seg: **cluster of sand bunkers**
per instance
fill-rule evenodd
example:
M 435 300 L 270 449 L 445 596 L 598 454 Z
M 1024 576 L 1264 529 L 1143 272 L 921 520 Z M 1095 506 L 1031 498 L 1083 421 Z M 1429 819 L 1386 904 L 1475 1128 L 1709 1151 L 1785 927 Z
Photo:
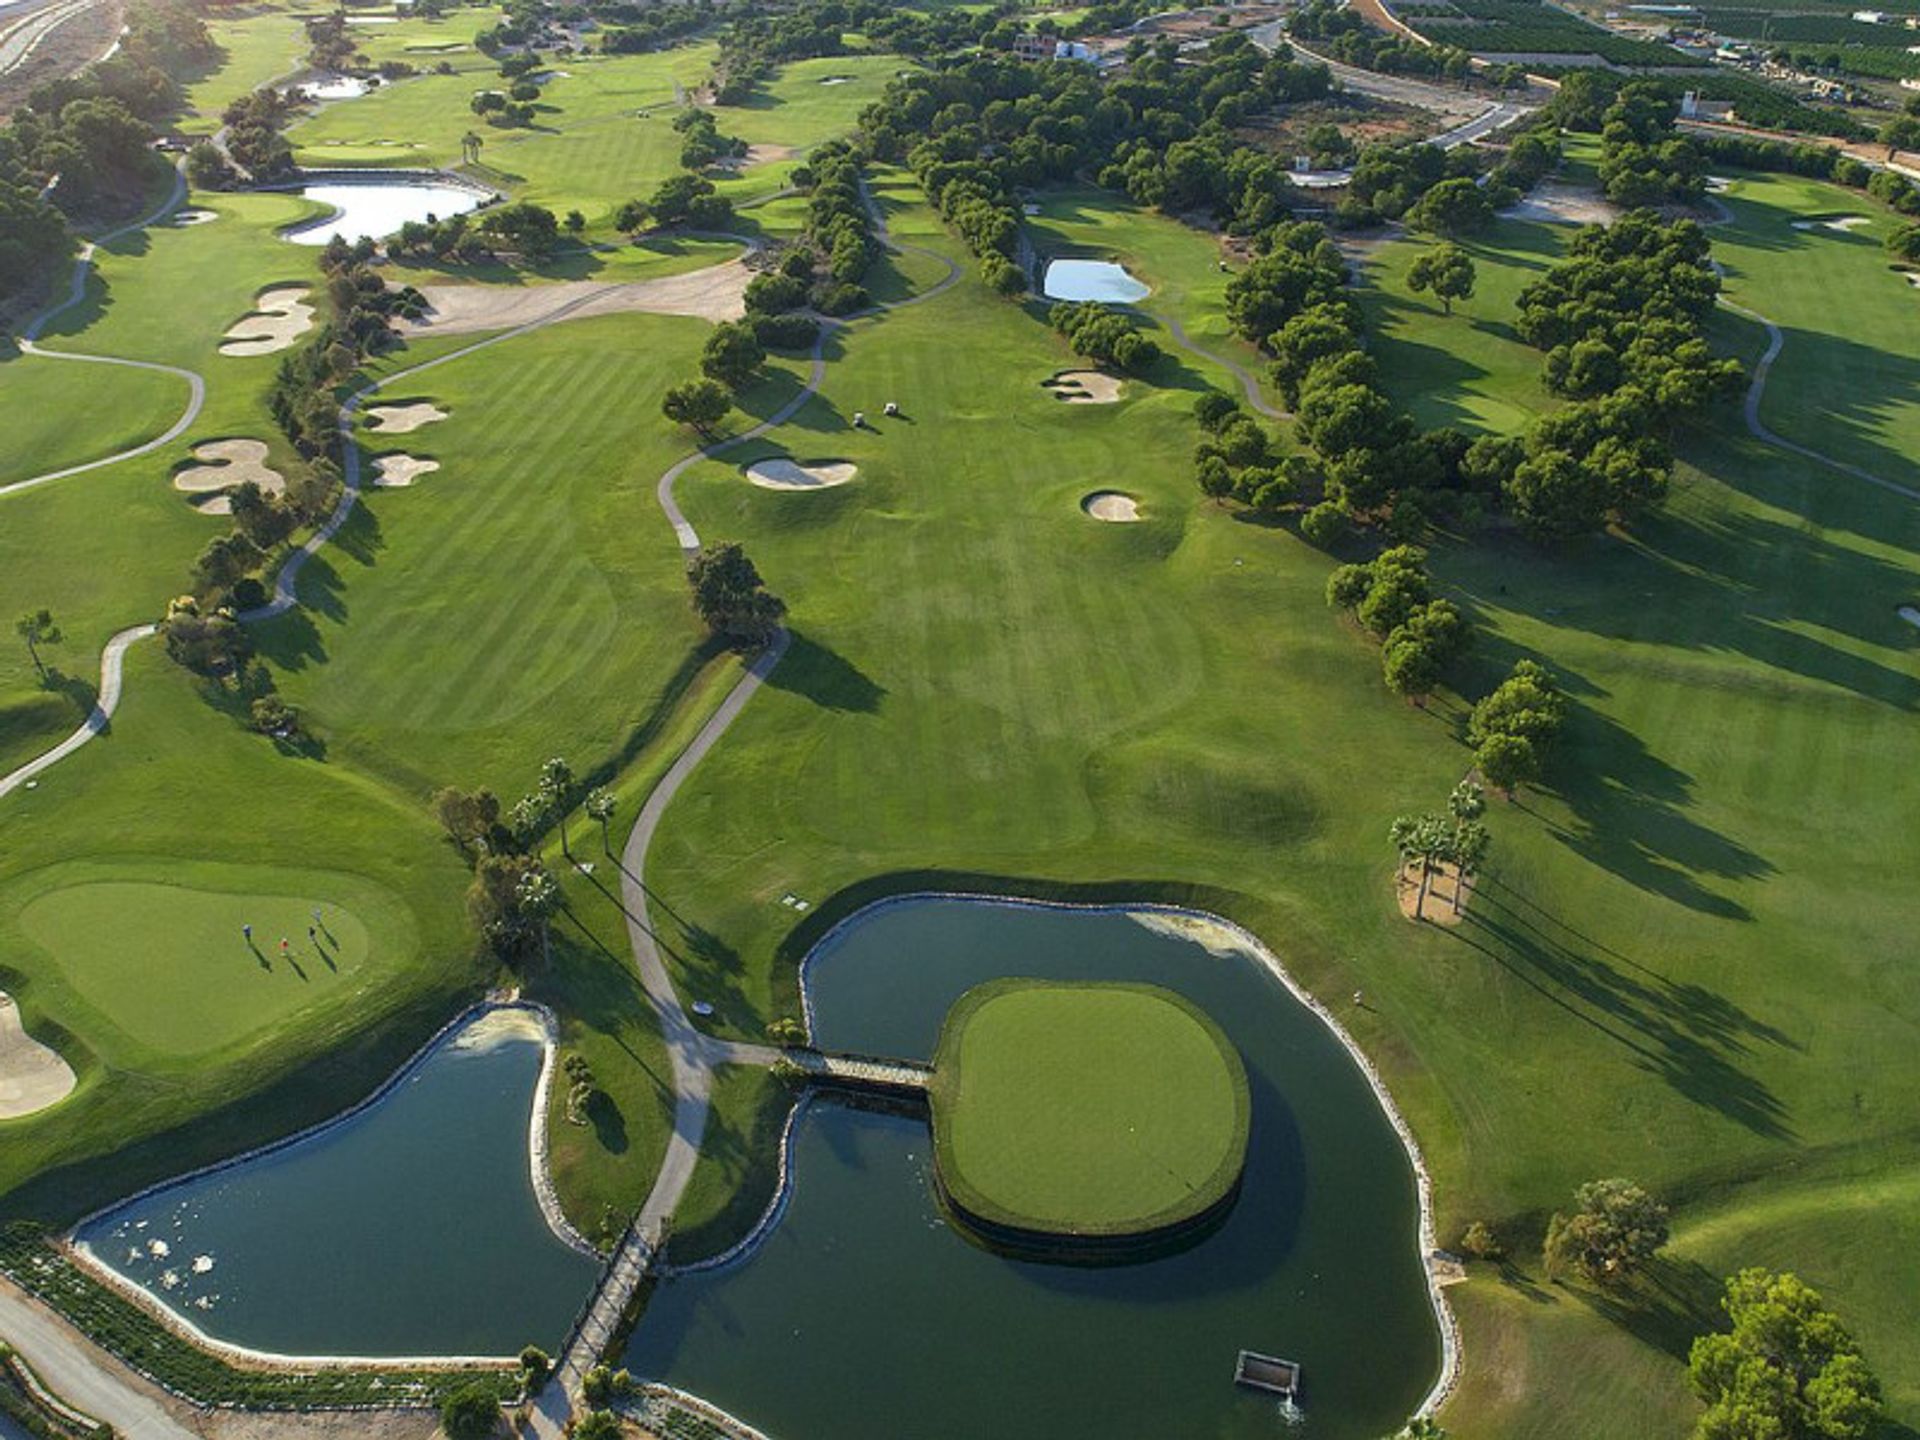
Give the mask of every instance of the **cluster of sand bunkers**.
M 254 438 L 234 437 L 197 443 L 192 452 L 195 462 L 175 472 L 173 483 L 203 515 L 224 516 L 232 514 L 232 492 L 250 481 L 269 497 L 285 494 L 286 478 L 268 464 L 268 443 Z M 404 434 L 448 418 L 448 412 L 429 400 L 368 408 L 369 431 L 376 434 Z M 371 484 L 376 488 L 405 488 L 440 468 L 438 460 L 402 453 L 391 453 L 371 457 Z
M 1801 231 L 1809 231 L 1818 228 L 1844 234 L 1869 223 L 1868 217 L 1860 215 L 1848 215 L 1807 219 L 1790 222 L 1793 229 Z

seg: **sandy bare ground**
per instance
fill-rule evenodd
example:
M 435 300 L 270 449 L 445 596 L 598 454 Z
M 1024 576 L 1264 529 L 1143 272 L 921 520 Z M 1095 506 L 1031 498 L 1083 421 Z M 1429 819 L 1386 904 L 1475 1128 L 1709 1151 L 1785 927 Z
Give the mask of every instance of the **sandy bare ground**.
M 1086 496 L 1081 503 L 1081 507 L 1086 514 L 1097 520 L 1110 523 L 1133 523 L 1141 519 L 1137 503 L 1133 498 L 1120 492 L 1099 491 Z
M 1592 188 L 1548 180 L 1538 185 L 1518 204 L 1502 212 L 1503 216 L 1546 223 L 1585 224 L 1609 224 L 1619 216 L 1620 210 Z
M 204 514 L 231 515 L 231 503 L 227 492 L 250 480 L 271 496 L 285 492 L 285 477 L 265 464 L 269 449 L 264 442 L 250 439 L 229 439 L 200 444 L 193 449 L 194 456 L 205 463 L 178 471 L 172 480 L 175 488 L 197 498 L 194 503 Z
M 1070 403 L 1093 404 L 1109 404 L 1117 402 L 1121 396 L 1121 382 L 1115 377 L 1093 370 L 1073 370 L 1059 373 L 1040 383 L 1058 399 Z
M 566 318 L 633 312 L 691 316 L 719 323 L 739 319 L 745 314 L 744 291 L 753 274 L 739 259 L 679 275 L 637 282 L 570 281 L 538 286 L 434 285 L 420 287 L 429 309 L 420 320 L 400 320 L 395 325 L 400 334 L 460 334 L 518 327 L 537 322 L 570 305 L 579 304 Z
M 737 172 L 760 165 L 794 158 L 798 152 L 793 146 L 763 143 L 750 145 L 745 155 L 725 157 L 718 162 L 716 168 Z
M 65 1098 L 75 1087 L 75 1074 L 58 1052 L 34 1039 L 25 1031 L 17 1004 L 4 992 L 0 992 L 0 1120 L 14 1119 L 41 1111 Z
M 1860 215 L 1844 216 L 1810 220 L 1802 220 L 1791 222 L 1794 229 L 1804 231 L 1820 228 L 1844 234 L 1858 227 L 1868 223 L 1868 218 Z
M 391 454 L 375 458 L 373 485 L 377 488 L 403 488 L 411 486 L 419 478 L 440 469 L 439 461 L 403 454 Z
M 370 429 L 378 433 L 387 434 L 409 433 L 429 424 L 448 418 L 448 413 L 430 401 L 404 405 L 376 406 L 365 411 L 372 422 Z
M 289 348 L 313 326 L 314 307 L 305 301 L 309 291 L 305 284 L 269 289 L 256 298 L 254 311 L 233 324 L 225 334 L 225 342 L 219 348 L 220 354 L 235 357 L 262 356 Z
M 1458 869 L 1449 863 L 1436 863 L 1429 871 L 1424 906 L 1419 909 L 1421 876 L 1419 865 L 1402 865 L 1396 877 L 1396 891 L 1400 910 L 1404 918 L 1449 926 L 1459 924 L 1464 918 L 1474 887 L 1471 878 L 1463 883 Z
M 773 490 L 794 491 L 814 490 L 845 484 L 855 476 L 858 468 L 851 463 L 836 461 L 817 461 L 805 465 L 783 457 L 756 462 L 746 467 L 745 475 L 753 484 Z

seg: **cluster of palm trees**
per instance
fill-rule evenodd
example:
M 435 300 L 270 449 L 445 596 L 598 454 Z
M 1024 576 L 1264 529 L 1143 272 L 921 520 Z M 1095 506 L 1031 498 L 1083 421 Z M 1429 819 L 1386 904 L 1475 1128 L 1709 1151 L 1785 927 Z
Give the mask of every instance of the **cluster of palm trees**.
M 523 844 L 529 844 L 550 828 L 557 828 L 563 855 L 571 862 L 578 864 L 571 851 L 567 820 L 580 799 L 580 782 L 566 758 L 556 756 L 543 763 L 536 788 L 517 802 L 509 812 L 508 823 Z M 600 823 L 604 852 L 611 856 L 610 821 L 617 808 L 617 800 L 612 792 L 602 787 L 587 790 L 584 800 L 585 813 Z
M 1413 911 L 1414 919 L 1424 919 L 1424 907 L 1435 868 L 1451 865 L 1455 872 L 1451 912 L 1458 917 L 1469 877 L 1476 873 L 1491 846 L 1491 836 L 1480 819 L 1486 808 L 1483 788 L 1470 780 L 1463 780 L 1451 791 L 1445 813 L 1406 814 L 1393 820 L 1389 838 L 1399 852 L 1403 866 L 1419 866 L 1419 886 Z

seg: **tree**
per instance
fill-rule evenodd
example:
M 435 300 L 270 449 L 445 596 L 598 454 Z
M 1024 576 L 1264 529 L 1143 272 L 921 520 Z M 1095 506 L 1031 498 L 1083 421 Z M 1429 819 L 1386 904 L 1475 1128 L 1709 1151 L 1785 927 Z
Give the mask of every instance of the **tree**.
M 538 1346 L 529 1345 L 520 1352 L 519 1363 L 525 1386 L 529 1392 L 537 1389 L 545 1383 L 552 1371 L 552 1358 Z
M 501 1417 L 501 1408 L 497 1397 L 485 1383 L 474 1382 L 452 1392 L 441 1405 L 441 1425 L 450 1440 L 486 1440 L 497 1433 Z
M 1533 742 L 1525 736 L 1512 734 L 1492 734 L 1479 745 L 1475 753 L 1475 765 L 1486 781 L 1500 790 L 1511 802 L 1518 787 L 1539 778 L 1540 766 L 1538 752 Z
M 1419 883 L 1414 910 L 1414 919 L 1424 919 L 1424 904 L 1428 894 L 1433 868 L 1446 859 L 1449 843 L 1448 825 L 1444 818 L 1430 814 L 1398 816 L 1390 826 L 1389 839 L 1399 853 L 1403 865 L 1419 864 Z
M 1442 302 L 1445 313 L 1450 315 L 1452 301 L 1471 297 L 1477 277 L 1472 259 L 1463 248 L 1451 243 L 1444 243 L 1418 256 L 1409 269 L 1407 279 L 1408 288 L 1414 292 L 1429 291 Z
M 499 819 L 500 801 L 491 791 L 484 789 L 468 792 L 452 787 L 444 787 L 435 793 L 431 802 L 435 817 L 464 853 L 483 843 Z
M 570 235 L 577 237 L 585 230 L 586 220 L 584 213 L 577 209 L 569 210 L 564 218 L 564 227 Z
M 1625 1179 L 1613 1178 L 1588 1182 L 1575 1191 L 1575 1211 L 1570 1215 L 1555 1212 L 1549 1224 L 1544 1245 L 1548 1275 L 1556 1275 L 1569 1264 L 1589 1280 L 1608 1284 L 1629 1274 L 1651 1259 L 1668 1240 L 1667 1209 L 1639 1186 Z
M 1702 1336 L 1693 1342 L 1688 1376 L 1696 1392 L 1709 1408 L 1696 1425 L 1695 1440 L 1861 1440 L 1874 1431 L 1882 1413 L 1881 1389 L 1850 1334 L 1813 1290 L 1796 1276 L 1751 1267 L 1728 1279 L 1722 1305 L 1732 1323 L 1732 1332 Z
M 671 387 L 666 391 L 662 401 L 662 413 L 672 421 L 690 426 L 705 437 L 732 409 L 732 401 L 727 388 L 715 380 L 702 378 Z
M 585 808 L 589 816 L 599 822 L 603 837 L 603 851 L 609 855 L 613 853 L 610 846 L 610 821 L 617 808 L 617 801 L 614 793 L 604 788 L 595 788 L 586 797 Z
M 1878 137 L 1881 143 L 1887 146 L 1887 160 L 1891 162 L 1899 151 L 1920 148 L 1920 118 L 1904 113 L 1889 120 L 1882 126 Z
M 630 237 L 646 227 L 650 219 L 651 209 L 647 203 L 638 199 L 630 199 L 621 203 L 614 212 L 613 221 L 616 229 Z
M 575 1427 L 572 1433 L 575 1440 L 620 1440 L 623 1432 L 617 1416 L 612 1412 L 604 1410 L 595 1410 L 589 1412 Z
M 773 636 L 786 609 L 784 602 L 767 591 L 756 568 L 737 542 L 705 547 L 690 562 L 687 571 L 693 607 L 713 633 L 742 643 L 763 644 Z
M 1484 1221 L 1475 1220 L 1468 1225 L 1462 1237 L 1459 1248 L 1471 1258 L 1486 1260 L 1498 1260 L 1504 1257 L 1505 1249 L 1495 1233 Z
M 484 142 L 483 137 L 476 132 L 469 130 L 463 134 L 460 142 L 464 164 L 477 165 Z
M 40 654 L 39 646 L 57 644 L 64 637 L 49 609 L 42 609 L 22 615 L 16 622 L 16 633 L 24 640 L 37 673 L 43 680 L 47 675 L 47 670 Z
M 1457 236 L 1476 233 L 1490 226 L 1494 217 L 1493 207 L 1483 190 L 1471 179 L 1460 177 L 1439 181 L 1406 212 L 1405 219 L 1410 227 L 1448 236 Z
M 702 351 L 701 370 L 707 378 L 736 391 L 746 384 L 765 361 L 765 351 L 751 327 L 742 322 L 719 324 L 709 336 Z
M 548 798 L 554 818 L 558 826 L 563 854 L 568 860 L 572 860 L 566 823 L 573 804 L 577 781 L 569 763 L 562 756 L 549 758 L 542 766 L 540 788 Z

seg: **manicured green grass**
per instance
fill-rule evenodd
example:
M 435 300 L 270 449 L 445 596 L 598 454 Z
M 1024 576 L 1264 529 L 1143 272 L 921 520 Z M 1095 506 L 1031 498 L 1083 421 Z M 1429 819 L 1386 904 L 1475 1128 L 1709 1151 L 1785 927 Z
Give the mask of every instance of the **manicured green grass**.
M 175 376 L 117 366 L 68 364 L 27 356 L 7 346 L 0 361 L 0 392 L 8 429 L 8 445 L 0 460 L 0 485 L 84 463 L 134 447 L 167 428 L 186 405 L 187 384 Z M 77 406 L 95 421 L 78 427 L 72 421 Z
M 221 113 L 233 100 L 293 73 L 303 66 L 309 47 L 302 15 L 325 13 L 320 7 L 285 6 L 235 19 L 212 19 L 208 27 L 224 55 L 215 70 L 186 87 L 186 112 L 177 125 L 182 134 L 209 135 L 219 128 Z
M 1457 932 L 1410 928 L 1393 909 L 1385 828 L 1396 813 L 1436 804 L 1468 765 L 1458 700 L 1411 711 L 1384 692 L 1373 647 L 1326 611 L 1321 590 L 1336 559 L 1200 501 L 1189 477 L 1194 387 L 1217 379 L 1181 362 L 1169 389 L 1063 414 L 1036 386 L 1065 360 L 1054 338 L 1020 308 L 989 301 L 971 281 L 932 304 L 856 325 L 837 343 L 823 396 L 759 449 L 690 472 L 680 493 L 703 534 L 740 539 L 793 610 L 794 650 L 669 811 L 651 868 L 685 935 L 718 937 L 701 950 L 675 944 L 682 985 L 721 993 L 720 1019 L 744 1036 L 793 1003 L 792 961 L 854 898 L 929 885 L 1186 898 L 1225 912 L 1279 943 L 1290 967 L 1325 997 L 1365 991 L 1367 1006 L 1341 1016 L 1382 1066 L 1434 1169 L 1443 1241 L 1483 1217 L 1530 1235 L 1583 1179 L 1624 1172 L 1688 1204 L 1789 1168 L 1810 1148 L 1846 1151 L 1870 1169 L 1920 1085 L 1908 1055 L 1918 1013 L 1897 961 L 1919 840 L 1900 799 L 1919 757 L 1920 660 L 1894 606 L 1920 588 L 1912 505 L 1756 444 L 1733 413 L 1682 440 L 1687 459 L 1666 512 L 1634 533 L 1544 552 L 1501 533 L 1434 546 L 1443 591 L 1475 615 L 1482 639 L 1459 684 L 1476 697 L 1522 654 L 1551 663 L 1579 704 L 1546 786 L 1494 812 L 1495 857 L 1475 915 Z M 1562 1434 L 1610 1436 L 1619 1413 L 1605 1401 L 1658 1374 L 1679 1395 L 1673 1360 L 1607 1320 L 1608 1344 L 1545 1330 L 1513 1342 L 1559 1356 Z M 1430 419 L 1545 406 L 1516 346 L 1430 382 Z M 737 463 L 778 452 L 844 456 L 862 467 L 854 484 L 821 494 L 771 495 L 741 481 Z M 1405 342 L 1443 351 L 1487 321 L 1474 300 L 1465 315 L 1402 309 Z M 1104 485 L 1140 496 L 1146 523 L 1100 527 L 1078 513 L 1079 497 Z M 1543 258 L 1505 241 L 1482 251 L 1483 294 L 1512 294 L 1530 265 Z M 1519 1421 L 1469 1385 L 1454 1428 L 1474 1434 L 1528 1433 Z M 857 433 L 846 422 L 892 398 L 906 418 Z M 1758 328 L 1728 321 L 1721 338 L 1751 359 Z M 1143 276 L 1179 272 L 1145 247 L 1124 257 Z M 1160 243 L 1197 246 L 1192 271 L 1211 263 L 1211 242 L 1179 231 Z M 817 902 L 806 921 L 778 904 L 790 892 Z M 1482 1311 L 1468 1316 L 1468 1364 L 1483 1339 Z
M 715 1073 L 706 1135 L 695 1171 L 676 1211 L 669 1247 L 673 1262 L 683 1264 L 717 1255 L 750 1232 L 774 1201 L 779 1178 L 780 1139 L 796 1097 L 787 1085 L 768 1071 L 748 1066 L 725 1066 Z
M 262 867 L 193 866 L 189 876 L 172 866 L 79 864 L 34 872 L 26 898 L 10 892 L 6 904 L 19 906 L 18 926 L 48 957 L 77 996 L 140 1046 L 182 1060 L 254 1035 L 356 983 L 370 955 L 369 920 L 384 942 L 403 951 L 413 948 L 412 925 L 399 898 L 360 877 Z
M 960 999 L 946 1017 L 936 1055 L 932 1111 L 935 1152 L 942 1187 L 967 1217 L 1025 1232 L 1090 1238 L 1136 1235 L 1175 1226 L 1215 1207 L 1238 1183 L 1246 1150 L 1250 1105 L 1246 1074 L 1232 1045 L 1204 1013 L 1170 992 L 1146 986 L 1003 981 L 979 987 Z

